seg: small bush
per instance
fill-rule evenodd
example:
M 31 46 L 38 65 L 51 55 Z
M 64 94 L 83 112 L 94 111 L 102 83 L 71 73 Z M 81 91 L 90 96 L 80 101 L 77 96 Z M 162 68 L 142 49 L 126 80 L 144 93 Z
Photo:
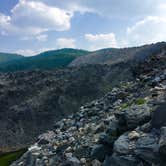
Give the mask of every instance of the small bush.
M 130 105 L 127 103 L 125 103 L 121 105 L 121 109 L 125 109 L 129 107 Z
M 135 104 L 140 105 L 142 105 L 146 103 L 146 100 L 142 98 L 140 98 L 136 100 L 135 103 Z

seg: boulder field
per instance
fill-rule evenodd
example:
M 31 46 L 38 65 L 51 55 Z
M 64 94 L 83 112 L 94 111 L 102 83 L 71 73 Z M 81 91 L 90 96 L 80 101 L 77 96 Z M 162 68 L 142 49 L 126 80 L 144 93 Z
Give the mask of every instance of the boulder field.
M 165 58 L 157 57 L 153 58 L 135 67 L 136 80 L 122 82 L 119 86 L 115 87 L 108 93 L 104 96 L 81 106 L 77 112 L 54 123 L 54 129 L 46 132 L 38 136 L 36 143 L 29 147 L 28 151 L 17 161 L 12 164 L 12 166 L 83 166 L 166 166 L 166 160 L 166 98 L 166 66 L 164 62 Z

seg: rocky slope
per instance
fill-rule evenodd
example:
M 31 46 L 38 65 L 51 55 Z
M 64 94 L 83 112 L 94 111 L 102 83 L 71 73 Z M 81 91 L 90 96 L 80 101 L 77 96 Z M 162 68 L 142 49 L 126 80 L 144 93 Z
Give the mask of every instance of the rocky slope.
M 124 62 L 134 60 L 144 60 L 147 56 L 158 54 L 164 50 L 166 50 L 166 44 L 165 42 L 161 42 L 159 43 L 153 44 L 141 46 L 139 47 L 123 48 L 119 49 L 113 48 L 100 50 L 93 52 L 81 57 L 79 57 L 72 61 L 69 65 L 70 66 L 77 66 L 91 64 L 116 64 L 120 62 Z
M 0 128 L 0 151 L 3 152 L 19 149 L 25 147 L 34 141 L 37 136 L 47 130 L 52 128 L 53 122 L 67 116 L 68 115 L 77 111 L 80 106 L 85 103 L 103 95 L 121 80 L 132 80 L 132 75 L 130 69 L 126 68 L 124 64 L 117 66 L 99 66 L 101 65 L 83 67 L 73 68 L 61 70 L 47 71 L 34 71 L 0 74 L 0 107 L 1 105 L 0 114 L 0 119 L 1 123 Z M 114 78 L 118 71 L 120 71 L 122 67 L 125 68 L 122 73 L 117 76 L 119 77 Z
M 113 89 L 103 97 L 86 104 L 80 107 L 79 111 L 59 121 L 54 123 L 54 129 L 39 136 L 35 144 L 31 146 L 28 150 L 19 160 L 12 164 L 12 166 L 55 166 L 53 165 L 62 166 L 125 166 L 166 166 L 166 112 L 165 108 L 166 102 L 166 54 L 159 54 L 161 55 L 151 56 L 145 61 L 138 64 L 133 67 L 136 79 L 132 81 L 127 81 L 122 83 L 117 87 Z

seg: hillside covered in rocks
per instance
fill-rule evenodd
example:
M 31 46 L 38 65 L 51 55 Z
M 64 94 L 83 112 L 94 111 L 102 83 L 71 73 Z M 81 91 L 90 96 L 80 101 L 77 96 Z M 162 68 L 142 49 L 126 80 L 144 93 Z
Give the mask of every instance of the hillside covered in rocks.
M 115 86 L 109 93 L 100 98 L 81 106 L 79 110 L 73 114 L 59 121 L 54 121 L 54 129 L 39 136 L 35 144 L 29 147 L 28 151 L 17 161 L 12 164 L 12 166 L 83 166 L 146 166 L 166 166 L 166 93 L 166 56 L 164 52 L 162 54 L 150 56 L 148 59 L 133 66 L 133 72 L 135 79 L 128 81 L 123 81 L 119 86 Z
M 121 80 L 129 80 L 133 79 L 130 69 L 125 67 L 125 64 L 117 66 L 102 66 L 98 65 L 92 66 L 63 69 L 56 70 L 50 71 L 39 71 L 41 70 L 23 72 L 9 73 L 0 73 L 0 107 L 1 105 L 0 114 L 0 119 L 1 123 L 0 128 L 0 152 L 6 152 L 20 149 L 26 147 L 35 141 L 36 137 L 47 130 L 52 128 L 54 121 L 57 121 L 77 111 L 80 106 L 85 103 L 95 99 L 102 96 Z M 123 72 L 115 78 L 117 72 L 121 70 L 121 68 L 124 68 Z M 127 78 L 123 76 L 127 74 Z
M 70 66 L 83 66 L 89 64 L 109 64 L 107 65 L 117 64 L 121 62 L 134 61 L 138 61 L 143 60 L 151 55 L 155 55 L 161 53 L 163 49 L 164 51 L 166 48 L 166 42 L 158 42 L 158 43 L 140 46 L 138 47 L 120 48 L 108 48 L 95 51 L 90 53 L 83 56 L 80 56 L 73 60 L 69 65 Z

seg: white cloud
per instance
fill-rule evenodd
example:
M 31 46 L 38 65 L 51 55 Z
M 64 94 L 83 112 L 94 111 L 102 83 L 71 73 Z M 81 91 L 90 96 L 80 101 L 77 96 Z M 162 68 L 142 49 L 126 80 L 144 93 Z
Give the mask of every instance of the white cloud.
M 23 0 L 25 1 L 20 1 L 12 10 L 12 16 L 11 18 L 13 23 L 19 24 L 20 25 L 24 27 L 29 26 L 35 27 L 39 27 L 43 29 L 43 30 L 50 29 L 58 31 L 62 31 L 67 30 L 70 28 L 70 20 L 73 14 L 66 11 L 56 7 L 49 6 L 44 3 L 37 1 L 27 1 Z
M 15 53 L 26 56 L 32 56 L 36 54 L 36 51 L 34 51 L 30 49 L 20 49 L 16 51 L 15 52 Z
M 148 16 L 142 20 L 137 22 L 132 26 L 127 29 L 127 39 L 130 45 L 139 45 L 148 43 L 152 43 L 162 41 L 166 41 L 166 19 L 165 17 L 153 16 Z
M 58 38 L 56 41 L 55 48 L 47 48 L 33 49 L 34 50 L 30 49 L 20 49 L 12 52 L 14 52 L 18 54 L 20 54 L 26 56 L 33 56 L 46 51 L 59 49 L 62 48 L 73 48 L 77 47 L 75 45 L 75 40 L 71 38 Z
M 47 41 L 48 36 L 46 34 L 42 34 L 37 36 L 36 35 L 36 39 L 39 41 L 40 41 L 44 42 Z
M 117 47 L 117 43 L 116 38 L 114 33 L 111 33 L 107 34 L 95 34 L 97 35 L 89 34 L 85 34 L 85 39 L 89 41 L 91 51 L 92 50 L 93 50 L 105 48 L 110 47 Z
M 110 17 L 123 18 L 132 19 L 136 17 L 137 19 L 137 17 L 141 18 L 155 13 L 158 12 L 158 6 L 166 2 L 164 1 L 166 0 L 144 0 L 143 4 L 141 0 L 55 0 L 39 0 L 52 5 L 58 6 L 60 7 L 71 11 L 88 12 L 94 12 L 105 17 Z
M 75 43 L 75 39 L 69 38 L 58 38 L 56 41 L 56 45 L 58 49 L 63 48 L 75 48 L 76 47 Z
M 51 50 L 55 50 L 55 48 L 40 48 L 42 49 L 37 49 L 33 50 L 29 49 L 21 49 L 14 51 L 12 52 L 14 52 L 21 55 L 28 57 L 29 56 L 33 56 L 43 52 Z
M 29 35 L 31 36 L 24 36 L 19 39 L 23 41 L 33 40 L 34 40 L 34 39 L 39 41 L 40 42 L 44 42 L 48 40 L 48 35 L 44 34 L 38 34 L 40 35 L 33 36 Z M 5 34 L 4 33 L 4 35 L 5 35 Z
M 72 0 L 21 0 L 16 4 L 11 11 L 10 15 L 6 15 L 0 12 L 0 35 L 6 36 L 10 36 L 12 35 L 22 40 L 37 40 L 41 42 L 47 41 L 48 36 L 48 32 L 53 31 L 68 31 L 71 27 L 71 19 L 74 18 L 75 13 L 78 12 L 83 14 L 88 12 L 95 13 L 94 17 L 100 16 L 113 18 L 113 20 L 116 20 L 115 26 L 118 25 L 118 21 L 122 23 L 124 28 L 120 33 L 118 33 L 119 27 L 112 32 L 116 32 L 116 35 L 112 33 L 105 35 L 103 31 L 99 32 L 102 34 L 86 34 L 85 37 L 86 41 L 88 41 L 91 50 L 108 47 L 127 46 L 135 45 L 154 42 L 166 40 L 166 27 L 165 21 L 166 15 L 166 5 L 165 0 L 144 0 L 144 4 L 139 0 Z M 61 38 L 56 41 L 56 43 L 58 48 L 67 47 L 75 47 L 75 39 Z M 126 24 L 122 21 L 121 19 L 126 19 Z M 91 21 L 86 20 L 85 24 L 87 24 Z M 132 23 L 132 25 L 128 28 L 126 27 Z M 82 32 L 82 29 L 77 31 Z M 79 43 L 83 43 L 82 41 Z
M 86 5 L 87 0 L 81 1 L 83 0 L 55 0 L 57 1 L 53 0 L 39 0 L 50 5 L 59 7 L 60 8 L 64 9 L 73 13 L 76 12 L 81 12 L 79 13 L 83 14 L 87 12 L 96 12 L 94 8 L 94 6 L 87 4 Z M 96 1 L 94 0 L 90 0 L 94 2 Z
M 42 2 L 36 1 L 32 1 L 20 0 L 18 4 L 13 8 L 11 12 L 11 16 L 7 16 L 3 14 L 0 14 L 0 27 L 2 34 L 16 35 L 21 36 L 25 36 L 23 37 L 30 36 L 39 35 L 44 32 L 51 31 L 65 31 L 70 29 L 70 21 L 73 15 L 73 13 L 56 7 L 49 6 Z
M 7 25 L 10 21 L 10 16 L 7 16 L 1 13 L 0 14 L 0 26 L 2 26 Z

